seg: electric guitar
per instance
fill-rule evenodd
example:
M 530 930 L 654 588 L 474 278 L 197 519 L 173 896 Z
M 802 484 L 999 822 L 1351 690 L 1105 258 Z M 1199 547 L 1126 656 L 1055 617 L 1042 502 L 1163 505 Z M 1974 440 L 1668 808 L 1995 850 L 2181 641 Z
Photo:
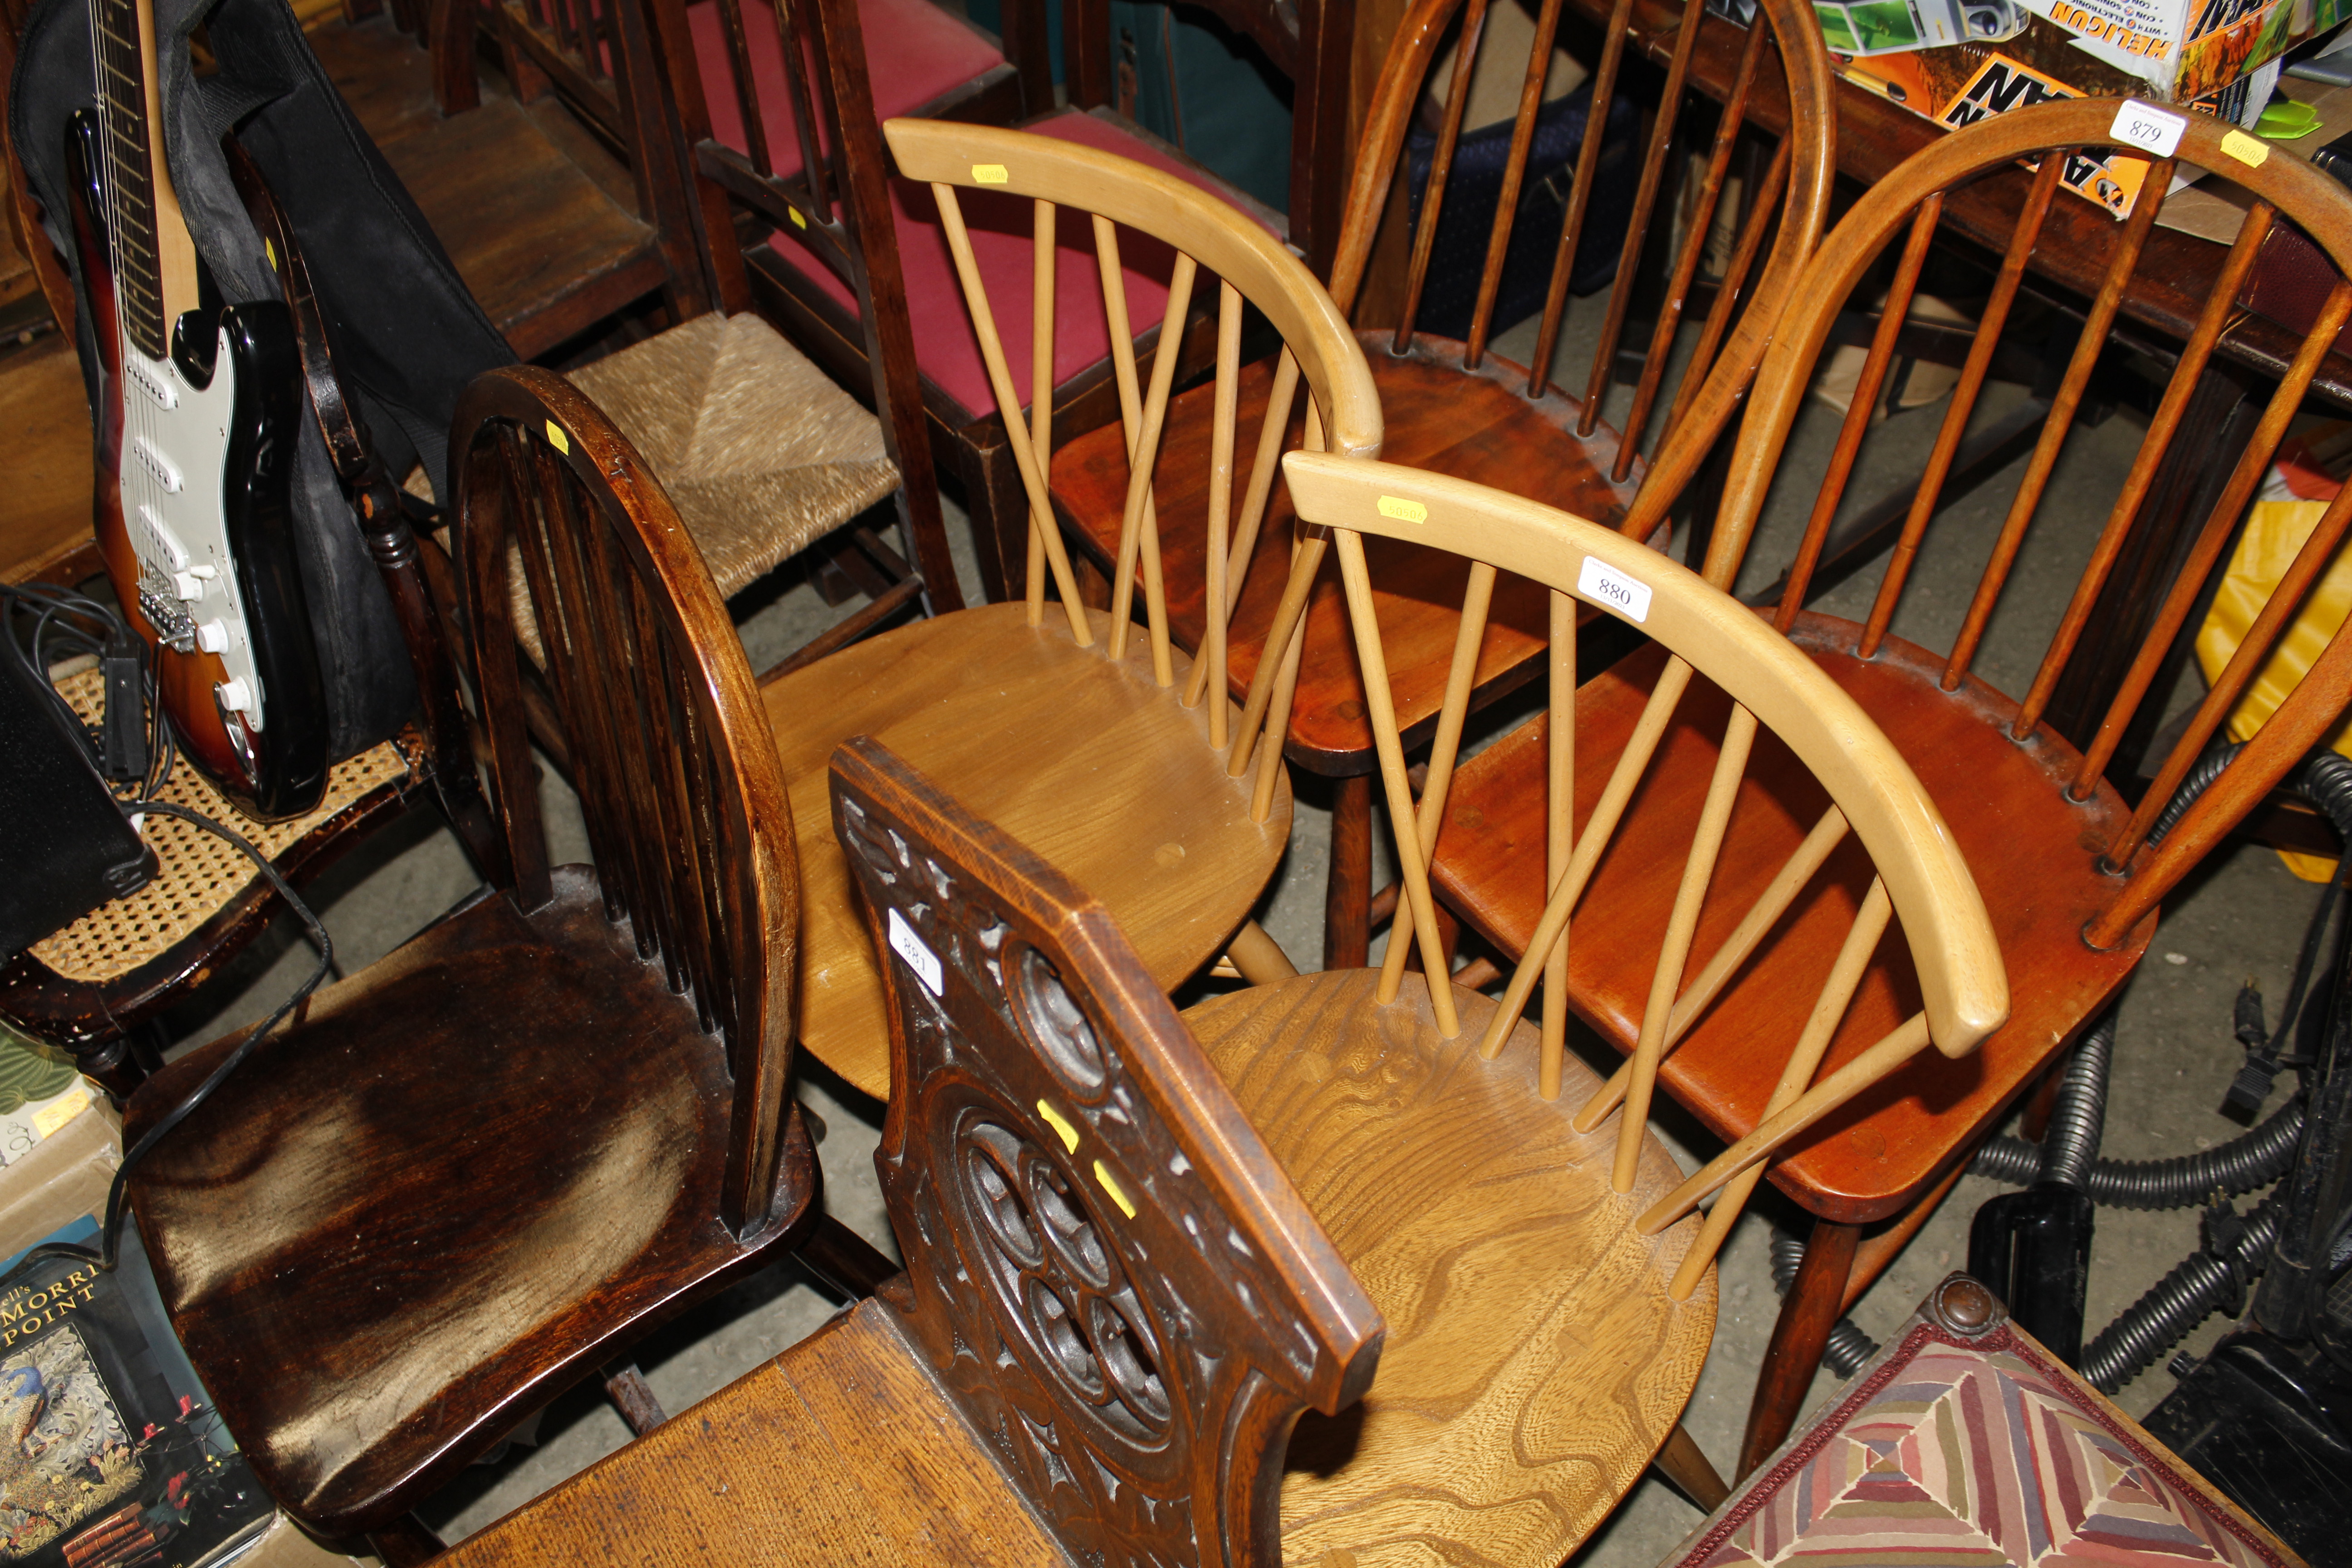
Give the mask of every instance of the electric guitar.
M 300 408 L 300 364 L 289 315 L 280 301 L 222 307 L 183 221 L 164 160 L 152 0 L 89 0 L 98 107 L 73 114 L 65 134 L 73 226 L 99 350 L 96 533 L 125 617 L 154 651 L 156 697 L 188 757 L 244 811 L 263 820 L 310 811 L 322 795 L 330 761 L 327 706 L 295 551 L 289 493 Z

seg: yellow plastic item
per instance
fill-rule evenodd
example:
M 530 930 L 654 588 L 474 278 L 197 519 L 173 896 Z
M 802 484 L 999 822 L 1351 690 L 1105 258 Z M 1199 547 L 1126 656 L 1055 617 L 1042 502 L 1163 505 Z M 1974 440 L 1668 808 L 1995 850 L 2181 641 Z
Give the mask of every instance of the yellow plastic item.
M 2292 441 L 2283 450 L 2260 497 L 2250 508 L 2246 526 L 2195 642 L 2195 652 L 2207 681 L 2217 679 L 2266 601 L 2331 501 L 2337 485 L 2309 456 L 2309 446 L 2326 443 Z M 2339 552 L 2243 695 L 2224 726 L 2232 741 L 2249 741 L 2312 666 L 2352 609 L 2352 549 Z M 2336 863 L 2331 858 L 2281 850 L 2281 858 L 2297 878 L 2323 883 L 2333 876 Z M 2326 739 L 2331 749 L 2352 757 L 2352 716 L 2347 716 Z

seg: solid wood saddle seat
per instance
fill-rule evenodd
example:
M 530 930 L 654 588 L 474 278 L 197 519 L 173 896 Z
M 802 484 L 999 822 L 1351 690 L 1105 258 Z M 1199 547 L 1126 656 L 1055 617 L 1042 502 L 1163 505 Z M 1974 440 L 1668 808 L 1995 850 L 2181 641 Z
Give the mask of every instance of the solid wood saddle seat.
M 1916 774 L 1976 875 L 2011 981 L 2011 1016 L 1973 1055 L 1955 1059 L 1927 1052 L 1823 1121 L 1768 1168 L 1770 1179 L 1817 1216 L 1855 1225 L 1895 1214 L 1979 1135 L 2126 978 L 2153 933 L 2152 918 L 2112 952 L 2090 949 L 2080 933 L 2120 887 L 2095 862 L 2131 811 L 2107 784 L 2079 805 L 2063 795 L 2079 756 L 2044 726 L 2017 743 L 2005 734 L 2017 705 L 1976 678 L 1948 696 L 1937 689 L 1945 660 L 1892 637 L 1873 661 L 1854 658 L 1855 624 L 1807 613 L 1790 636 L 1869 713 Z M 1576 1012 L 1618 1050 L 1631 1050 L 1645 1007 L 1646 984 L 1676 889 L 1647 868 L 1681 860 L 1708 784 L 1729 703 L 1702 678 L 1696 679 L 1582 899 L 1569 938 L 1570 994 Z M 1527 724 L 1461 765 L 1431 871 L 1448 902 L 1507 953 L 1523 952 L 1541 909 L 1545 724 Z M 1744 1019 L 1803 1016 L 1822 976 L 1766 963 L 1736 979 L 1664 1063 L 1660 1080 L 1717 1136 L 1732 1141 L 1756 1126 L 1781 1066 L 1769 1053 L 1748 1049 Z M 1759 739 L 1691 948 L 1694 968 L 1709 958 L 1828 805 L 1819 787 L 1769 732 Z M 1580 832 L 1637 719 L 1665 657 L 1654 646 L 1583 685 L 1579 693 L 1576 802 Z M 1771 946 L 1833 954 L 1869 881 L 1868 861 L 1850 837 L 1784 919 Z M 1920 1005 L 1900 927 L 1890 930 L 1830 1049 L 1822 1074 L 1853 1058 Z
M 1486 999 L 1457 992 L 1465 1032 L 1443 1041 L 1416 982 L 1385 1009 L 1373 1004 L 1374 973 L 1318 973 L 1200 1005 L 1185 1019 L 1386 1321 L 1386 1340 L 1370 1395 L 1335 1419 L 1309 1413 L 1294 1430 L 1282 1494 L 1284 1559 L 1304 1564 L 1466 1561 L 1551 1568 L 1605 1517 L 1675 1425 L 1706 1352 L 1716 1310 L 1714 1274 L 1683 1304 L 1667 1301 L 1664 1284 L 1697 1226 L 1689 1219 L 1653 1238 L 1635 1235 L 1633 1219 L 1677 1179 L 1672 1161 L 1652 1142 L 1633 1192 L 1609 1191 L 1615 1124 L 1580 1137 L 1567 1124 L 1590 1074 L 1553 1103 L 1533 1094 L 1533 1027 L 1525 1027 L 1494 1064 L 1475 1054 Z M 1071 1561 L 1021 1503 L 985 1442 L 950 1407 L 898 1325 L 888 1288 L 782 1356 L 452 1552 L 452 1568 L 578 1561 L 652 1565 L 709 1562 L 1059 1564 Z M 1497 1211 L 1524 1213 L 1524 1226 L 1496 1226 Z
M 1335 1419 L 1308 1413 L 1293 1432 L 1283 1492 L 1284 1557 L 1290 1563 L 1558 1564 L 1612 1511 L 1681 1417 L 1712 1337 L 1717 1294 L 1712 1268 L 1685 1302 L 1670 1300 L 1667 1284 L 1699 1226 L 1693 1217 L 1645 1237 L 1633 1222 L 1682 1178 L 1673 1160 L 1648 1136 L 1632 1190 L 1611 1191 L 1617 1120 L 1579 1135 L 1570 1120 L 1600 1080 L 1572 1059 L 1558 1100 L 1536 1094 L 1536 1027 L 1523 1021 L 1491 1063 L 1475 1047 L 1495 1004 L 1457 987 L 1460 1036 L 1440 1036 L 1420 976 L 1408 975 L 1395 1003 L 1378 1005 L 1376 970 L 1323 972 L 1213 999 L 1186 1011 L 1185 1022 L 1387 1324 L 1380 1367 L 1368 1395 Z
M 360 25 L 330 25 L 310 35 L 313 49 L 427 220 L 469 290 L 520 357 L 532 358 L 664 282 L 666 276 L 656 229 L 633 211 L 629 172 L 551 99 L 530 108 L 486 89 L 478 107 L 444 118 L 433 102 L 430 57 L 381 19 Z
M 5 523 L 0 523 L 0 583 L 79 578 L 100 569 L 92 536 L 94 467 L 89 405 L 70 333 L 57 335 L 0 363 L 0 446 L 9 453 L 9 501 Z
M 923 1369 L 891 1306 L 869 1298 L 771 1362 L 436 1560 L 450 1568 L 589 1562 L 646 1565 L 782 1563 L 887 1568 L 937 1563 L 1064 1568 L 1066 1555 L 996 1468 L 982 1441 Z
M 813 1205 L 820 1173 L 796 1110 L 787 1123 L 777 1200 L 766 1223 L 739 1240 L 717 1218 L 732 1097 L 723 1039 L 701 1029 L 693 997 L 670 993 L 660 961 L 640 961 L 587 868 L 563 868 L 551 905 L 526 918 L 498 895 L 432 930 L 354 979 L 320 993 L 302 1021 L 274 1034 L 142 1163 L 130 1192 L 172 1321 L 267 1489 L 316 1530 L 346 1536 L 385 1522 L 387 1489 L 445 1479 L 490 1435 L 541 1405 L 705 1290 L 764 1262 Z M 181 1058 L 132 1099 L 125 1119 L 132 1142 L 214 1068 L 241 1033 Z M 481 999 L 466 1029 L 446 1025 L 468 996 Z M 594 1332 L 599 1323 L 629 1324 L 626 1335 Z
M 1617 435 L 1604 425 L 1584 439 L 1573 435 L 1578 402 L 1559 391 L 1532 405 L 1523 395 L 1528 372 L 1490 353 L 1476 372 L 1461 371 L 1462 343 L 1422 335 L 1403 356 L 1391 353 L 1391 332 L 1358 332 L 1379 390 L 1385 426 L 1383 458 L 1426 471 L 1474 479 L 1507 472 L 1518 494 L 1606 523 L 1624 515 L 1646 469 L 1638 459 L 1623 484 L 1608 480 Z M 1463 558 L 1373 539 L 1367 545 L 1407 744 L 1418 744 L 1441 703 L 1467 567 Z M 1307 615 L 1307 639 L 1286 753 L 1318 772 L 1345 774 L 1372 771 L 1371 733 L 1336 564 L 1327 561 Z M 1071 439 L 1055 454 L 1051 486 L 1058 512 L 1103 570 L 1114 562 L 1129 469 L 1122 432 L 1115 424 Z M 1172 638 L 1197 650 L 1204 629 L 1204 545 L 1209 473 L 1200 465 L 1163 463 L 1154 479 Z M 1286 580 L 1295 516 L 1285 489 L 1276 488 L 1229 632 L 1229 679 L 1235 696 L 1245 695 Z M 1493 692 L 1536 675 L 1545 636 L 1545 597 L 1522 579 L 1499 584 L 1477 679 Z M 1234 493 L 1245 494 L 1274 374 L 1270 359 L 1246 367 L 1242 376 Z M 1170 399 L 1162 452 L 1206 449 L 1215 389 L 1206 384 Z
M 1189 710 L 1152 681 L 1149 643 L 1138 637 L 1121 666 L 1104 657 L 1108 618 L 1094 614 L 1095 647 L 1077 647 L 1058 609 L 1032 630 L 1023 604 L 977 607 L 885 633 L 763 687 L 793 805 L 802 878 L 800 1038 L 810 1050 L 867 1094 L 889 1095 L 887 1011 L 870 937 L 829 819 L 825 768 L 841 741 L 862 733 L 878 738 L 974 812 L 1023 842 L 1105 902 L 1160 986 L 1171 989 L 1215 955 L 1248 915 L 1286 846 L 1292 811 L 1286 780 L 1265 823 L 1251 820 L 1251 777 L 1227 778 L 1224 756 L 1209 746 L 1206 705 Z M 1117 812 L 1073 810 L 1073 802 L 1119 802 Z

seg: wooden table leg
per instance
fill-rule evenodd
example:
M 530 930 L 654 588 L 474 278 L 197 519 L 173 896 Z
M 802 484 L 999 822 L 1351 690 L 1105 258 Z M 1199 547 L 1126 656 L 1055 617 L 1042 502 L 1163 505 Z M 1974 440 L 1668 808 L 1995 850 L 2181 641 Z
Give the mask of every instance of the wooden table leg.
M 1740 1452 L 1737 1479 L 1743 1482 L 1787 1437 L 1796 1421 L 1840 1311 L 1860 1235 L 1860 1227 L 1816 1220 L 1796 1279 L 1783 1302 L 1759 1374 Z
M 1371 778 L 1369 774 L 1336 778 L 1327 899 L 1324 969 L 1333 970 L 1366 967 L 1369 961 Z

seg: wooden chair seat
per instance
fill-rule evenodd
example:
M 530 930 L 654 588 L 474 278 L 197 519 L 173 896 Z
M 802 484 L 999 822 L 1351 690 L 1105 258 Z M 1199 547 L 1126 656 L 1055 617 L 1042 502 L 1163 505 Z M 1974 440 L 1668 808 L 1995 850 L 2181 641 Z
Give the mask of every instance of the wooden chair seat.
M 1461 344 L 1423 336 L 1402 356 L 1391 353 L 1391 333 L 1359 332 L 1392 435 L 1382 448 L 1387 459 L 1426 471 L 1466 478 L 1507 471 L 1526 497 L 1606 523 L 1623 518 L 1646 472 L 1638 458 L 1624 482 L 1612 483 L 1605 469 L 1617 437 L 1604 424 L 1589 438 L 1574 436 L 1578 403 L 1563 395 L 1532 404 L 1520 395 L 1527 370 L 1491 354 L 1475 373 L 1460 369 Z M 1394 668 L 1398 716 L 1410 745 L 1419 745 L 1440 704 L 1468 563 L 1384 540 L 1367 542 L 1384 630 L 1403 656 Z M 1318 773 L 1352 773 L 1371 768 L 1371 733 L 1335 563 L 1326 563 L 1307 616 L 1307 639 L 1286 754 Z M 1055 456 L 1052 490 L 1059 516 L 1106 572 L 1114 560 L 1129 469 L 1119 428 L 1113 425 L 1071 439 Z M 1187 650 L 1198 650 L 1205 624 L 1203 545 L 1210 476 L 1196 465 L 1163 464 L 1155 478 L 1171 636 Z M 1246 694 L 1285 585 L 1295 511 L 1279 490 L 1269 506 L 1229 632 L 1229 679 L 1234 693 Z M 1489 698 L 1535 677 L 1545 634 L 1544 595 L 1518 578 L 1498 593 L 1476 678 Z M 1197 450 L 1214 415 L 1213 386 L 1202 385 L 1171 399 L 1164 439 L 1174 451 Z M 1263 420 L 1275 374 L 1270 360 L 1244 369 L 1239 402 L 1245 428 Z M 1245 488 L 1253 458 L 1236 453 L 1236 480 Z
M 895 177 L 890 183 L 890 202 L 915 352 L 927 404 L 946 403 L 934 413 L 967 425 L 994 411 L 993 397 L 935 201 L 926 187 Z M 1032 203 L 978 189 L 961 196 L 975 259 L 1006 342 L 1025 342 L 1031 327 Z M 1107 362 L 1110 353 L 1091 233 L 1075 221 L 1059 230 L 1053 373 L 1056 387 Z M 1181 178 L 1262 222 L 1261 209 L 1206 172 L 1134 132 L 1110 116 L 1068 110 L 1024 125 L 1028 132 L 1103 151 Z M 826 312 L 848 342 L 861 342 L 855 295 L 835 271 L 783 228 L 747 257 L 750 267 L 814 309 Z M 1171 253 L 1137 235 L 1122 246 L 1129 317 L 1139 331 L 1158 323 L 1164 307 Z M 1007 364 L 1023 407 L 1031 403 L 1032 366 L 1017 353 Z
M 786 1563 L 881 1568 L 929 1563 L 1063 1568 L 1066 1557 L 931 1379 L 922 1375 L 895 1312 L 869 1298 L 775 1359 L 437 1559 L 448 1568 L 583 1562 L 646 1565 Z
M 2011 1018 L 1967 1058 L 1924 1055 L 1804 1134 L 1769 1171 L 1770 1179 L 1814 1215 L 1857 1225 L 1899 1211 L 2038 1075 L 2070 1030 L 2123 984 L 2152 935 L 2152 921 L 2113 952 L 2090 949 L 2080 931 L 2115 896 L 2082 845 L 2106 843 L 2131 814 L 2110 785 L 2077 805 L 2061 793 L 2080 758 L 2044 727 L 2018 745 L 2003 734 L 2017 705 L 1977 679 L 1958 701 L 1937 689 L 1944 660 L 1892 637 L 1872 661 L 1854 658 L 1853 624 L 1808 613 L 1790 634 L 1874 720 L 1915 772 L 1979 881 L 2012 988 Z M 1585 896 L 1584 907 L 1609 914 L 1579 926 L 1570 942 L 1569 989 L 1576 1012 L 1619 1051 L 1633 1049 L 1645 1005 L 1643 968 L 1664 932 L 1675 889 L 1643 869 L 1683 853 L 1712 773 L 1729 701 L 1704 679 L 1694 681 Z M 1505 952 L 1524 952 L 1540 912 L 1546 724 L 1524 725 L 1459 766 L 1431 874 L 1451 906 Z M 1819 976 L 1791 968 L 1736 979 L 1661 1067 L 1661 1081 L 1717 1136 L 1732 1142 L 1755 1129 L 1780 1065 L 1749 1046 L 1750 1019 L 1801 1012 Z M 1695 965 L 1715 952 L 1827 806 L 1826 796 L 1777 739 L 1759 738 L 1691 949 Z M 1634 655 L 1579 689 L 1577 803 L 1580 831 L 1631 734 L 1665 658 L 1655 647 Z M 1920 1005 L 1906 946 L 1890 932 L 1832 1041 L 1824 1072 L 1853 1058 Z M 1865 858 L 1849 838 L 1778 929 L 1776 940 L 1833 952 L 1872 875 Z
M 37 580 L 78 580 L 100 569 L 92 535 L 94 468 L 88 399 L 70 334 L 58 334 L 0 363 L 0 447 L 9 454 L 7 516 L 0 527 L 0 582 L 15 584 Z
M 721 315 L 702 315 L 574 372 L 570 379 L 598 404 L 637 448 L 671 498 L 725 599 L 897 489 L 901 480 L 877 419 L 755 314 Z
M 386 1522 L 391 1489 L 428 1485 L 479 1451 L 479 1439 L 532 1410 L 625 1347 L 605 1323 L 639 1337 L 690 1295 L 760 1264 L 807 1211 L 818 1173 L 798 1114 L 790 1120 L 775 1208 L 738 1239 L 719 1218 L 732 1095 L 723 1041 L 701 1028 L 693 997 L 671 993 L 661 959 L 637 959 L 627 931 L 608 921 L 595 876 L 583 867 L 555 871 L 553 900 L 528 918 L 495 894 L 349 982 L 319 994 L 303 1022 L 271 1037 L 146 1159 L 135 1187 L 135 1206 L 174 1326 L 268 1490 L 317 1529 L 347 1535 Z M 242 1038 L 234 1035 L 174 1062 L 130 1104 L 125 1138 L 135 1142 Z M 470 996 L 483 999 L 467 1028 L 429 1027 Z M 386 1289 L 386 1277 L 432 1275 L 432 1289 Z
M 1209 746 L 1206 706 L 1185 710 L 1154 683 L 1150 647 L 1139 639 L 1119 665 L 1076 644 L 1059 615 L 1033 630 L 1020 604 L 974 608 L 885 633 L 762 688 L 793 805 L 803 888 L 801 1040 L 866 1093 L 889 1095 L 887 1012 L 872 943 L 826 814 L 825 766 L 843 739 L 871 734 L 910 761 L 972 810 L 1027 843 L 1108 906 L 1156 981 L 1171 989 L 1222 950 L 1254 906 L 1287 842 L 1292 805 L 1286 780 L 1265 822 L 1252 820 L 1252 779 L 1228 777 L 1223 752 Z M 1117 810 L 1072 810 L 1073 802 L 1118 802 Z M 1093 613 L 1097 637 L 1107 640 L 1107 616 Z
M 435 230 L 467 285 L 520 357 L 532 357 L 667 281 L 656 229 L 620 204 L 549 138 L 530 113 L 509 99 L 493 99 L 438 123 L 431 135 L 415 135 L 383 144 L 382 150 Z
M 1612 1191 L 1616 1121 L 1578 1134 L 1570 1120 L 1600 1080 L 1573 1061 L 1558 1100 L 1534 1093 L 1537 1027 L 1523 1021 L 1491 1062 L 1477 1048 L 1494 1003 L 1456 987 L 1461 1033 L 1444 1038 L 1417 975 L 1385 1006 L 1377 1002 L 1378 971 L 1323 972 L 1213 999 L 1186 1011 L 1183 1019 L 1387 1324 L 1379 1371 L 1365 1399 L 1335 1418 L 1308 1414 L 1293 1432 L 1283 1490 L 1284 1559 L 1297 1563 L 1465 1562 L 1553 1565 L 1568 1556 L 1630 1488 L 1678 1421 L 1710 1344 L 1717 1300 L 1713 1270 L 1684 1302 L 1670 1300 L 1667 1287 L 1697 1227 L 1689 1217 L 1653 1237 L 1636 1231 L 1637 1217 L 1682 1179 L 1675 1162 L 1645 1133 L 1639 1174 L 1630 1192 Z M 1524 1215 L 1524 1226 L 1496 1226 L 1497 1212 Z

